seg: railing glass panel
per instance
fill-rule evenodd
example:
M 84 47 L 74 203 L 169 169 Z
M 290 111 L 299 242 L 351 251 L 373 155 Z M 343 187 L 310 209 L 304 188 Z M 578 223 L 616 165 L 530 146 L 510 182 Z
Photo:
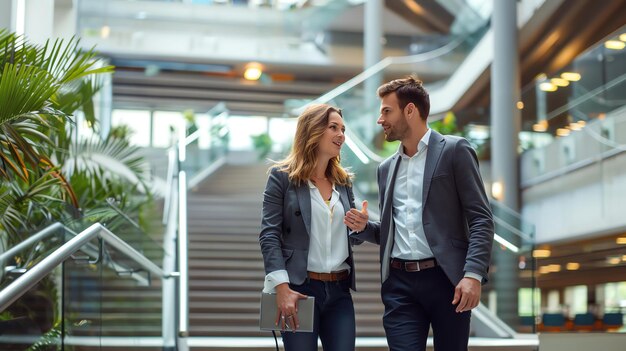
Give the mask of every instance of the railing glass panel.
M 7 308 L 0 312 L 0 350 L 26 350 L 37 345 L 46 345 L 42 350 L 61 350 L 62 338 L 62 326 L 63 314 L 57 297 L 62 295 L 58 284 L 59 278 L 62 274 L 62 270 L 59 266 L 57 269 L 46 276 L 36 285 L 27 291 Z M 23 274 L 23 270 L 13 270 L 5 273 L 0 291 Z

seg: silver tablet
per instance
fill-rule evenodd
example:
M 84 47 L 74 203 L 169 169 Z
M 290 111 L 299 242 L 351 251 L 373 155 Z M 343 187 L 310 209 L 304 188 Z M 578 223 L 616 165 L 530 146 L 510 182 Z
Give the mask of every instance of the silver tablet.
M 276 294 L 272 293 L 261 293 L 260 314 L 260 330 L 281 330 L 281 325 L 276 325 L 277 309 Z M 315 306 L 314 297 L 310 296 L 306 299 L 302 299 L 298 301 L 298 313 L 299 327 L 295 332 L 312 332 L 314 323 L 314 314 Z M 285 330 L 292 331 L 290 327 L 286 326 Z

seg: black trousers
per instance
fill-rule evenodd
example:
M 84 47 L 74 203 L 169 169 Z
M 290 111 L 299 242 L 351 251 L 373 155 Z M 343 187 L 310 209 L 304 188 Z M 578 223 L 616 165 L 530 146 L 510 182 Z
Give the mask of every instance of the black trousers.
M 430 327 L 432 326 L 434 347 L 435 351 L 467 351 L 470 326 L 471 311 L 459 313 L 455 311 L 456 306 L 452 304 L 455 288 L 439 266 L 417 272 L 408 272 L 390 267 L 390 275 L 383 284 L 381 292 L 385 310 L 383 322 L 390 351 L 421 351 L 425 350 Z

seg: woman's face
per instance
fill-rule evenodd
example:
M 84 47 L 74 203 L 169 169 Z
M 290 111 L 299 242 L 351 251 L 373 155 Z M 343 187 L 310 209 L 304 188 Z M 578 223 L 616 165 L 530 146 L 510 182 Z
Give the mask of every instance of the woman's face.
M 330 113 L 327 127 L 322 136 L 319 142 L 318 151 L 318 156 L 324 156 L 330 159 L 339 156 L 341 148 L 345 140 L 345 128 L 342 117 L 338 113 L 334 111 Z

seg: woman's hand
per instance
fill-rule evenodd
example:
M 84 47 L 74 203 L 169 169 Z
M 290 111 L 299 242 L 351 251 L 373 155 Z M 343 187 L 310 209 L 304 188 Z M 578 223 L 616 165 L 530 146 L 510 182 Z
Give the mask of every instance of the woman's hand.
M 286 326 L 295 332 L 298 329 L 299 323 L 297 315 L 298 307 L 298 299 L 307 299 L 307 296 L 290 289 L 288 283 L 283 283 L 276 286 L 276 295 L 278 309 L 275 324 L 281 326 L 281 330 L 285 330 Z
M 362 208 L 360 211 L 354 208 L 350 209 L 346 214 L 344 218 L 344 224 L 351 230 L 356 232 L 360 232 L 365 230 L 369 217 L 367 209 L 368 205 L 367 199 L 362 202 Z

